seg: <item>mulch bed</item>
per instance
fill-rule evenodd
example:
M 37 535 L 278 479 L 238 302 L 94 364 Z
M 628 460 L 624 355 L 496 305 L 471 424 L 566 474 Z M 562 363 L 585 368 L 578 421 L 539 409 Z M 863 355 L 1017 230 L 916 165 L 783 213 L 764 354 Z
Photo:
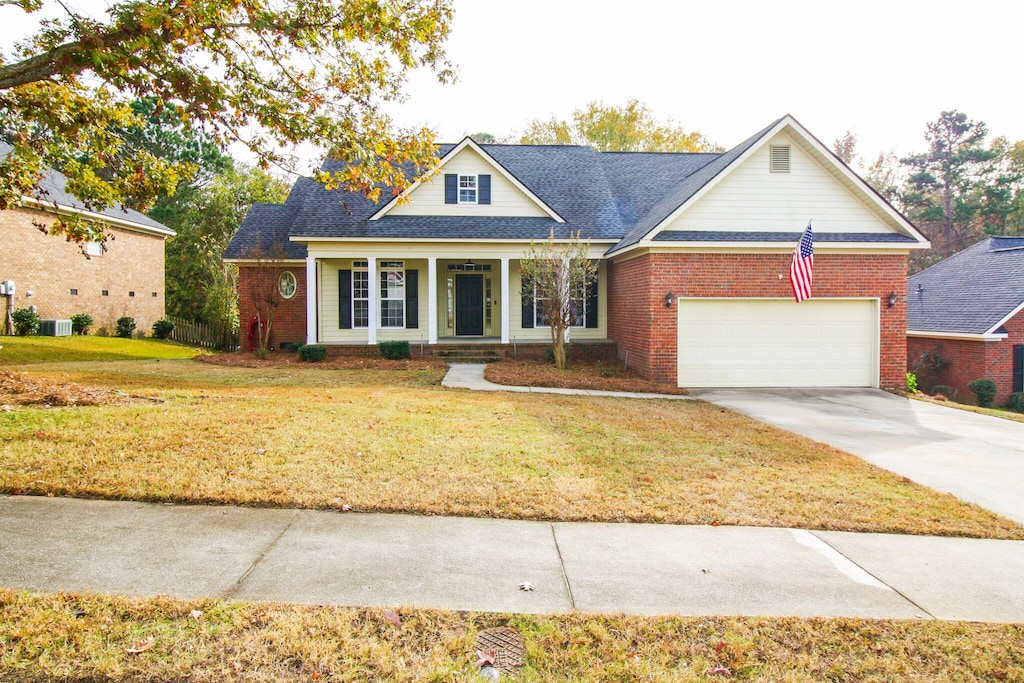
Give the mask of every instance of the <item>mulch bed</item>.
M 442 369 L 448 367 L 444 361 L 431 358 L 400 360 L 390 360 L 378 357 L 330 356 L 323 361 L 310 363 L 300 360 L 294 352 L 269 352 L 263 359 L 250 352 L 238 352 L 196 356 L 195 361 L 220 366 L 254 368 L 294 367 L 317 369 L 402 369 L 406 370 L 425 369 Z
M 37 405 L 45 407 L 70 406 L 93 406 L 143 401 L 163 403 L 162 399 L 129 394 L 118 390 L 85 386 L 74 383 L 42 377 L 31 377 L 23 373 L 4 372 L 0 372 L 0 410 L 8 411 L 12 405 Z
M 550 363 L 525 360 L 505 360 L 487 365 L 484 378 L 497 384 L 542 387 L 682 395 L 689 393 L 686 389 L 668 385 L 654 383 L 642 377 L 634 371 L 625 369 L 616 361 L 592 362 L 574 361 L 564 370 L 558 370 Z

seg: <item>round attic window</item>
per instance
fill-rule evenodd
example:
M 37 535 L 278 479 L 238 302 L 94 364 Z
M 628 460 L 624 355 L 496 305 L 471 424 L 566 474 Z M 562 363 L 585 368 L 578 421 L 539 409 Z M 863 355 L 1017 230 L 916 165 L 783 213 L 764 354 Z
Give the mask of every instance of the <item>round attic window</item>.
M 279 293 L 283 298 L 288 299 L 293 297 L 297 288 L 297 280 L 293 273 L 289 271 L 285 271 L 280 276 L 278 284 Z

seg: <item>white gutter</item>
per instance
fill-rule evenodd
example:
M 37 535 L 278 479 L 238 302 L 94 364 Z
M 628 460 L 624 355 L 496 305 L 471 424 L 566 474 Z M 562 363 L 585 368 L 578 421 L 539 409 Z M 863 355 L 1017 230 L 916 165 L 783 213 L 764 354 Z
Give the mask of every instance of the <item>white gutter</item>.
M 176 236 L 176 232 L 168 228 L 144 225 L 130 220 L 113 217 L 48 201 L 42 201 L 32 197 L 22 196 L 22 204 L 38 209 L 48 211 L 54 211 L 59 214 L 77 216 L 90 221 L 107 224 L 134 231 L 166 237 Z

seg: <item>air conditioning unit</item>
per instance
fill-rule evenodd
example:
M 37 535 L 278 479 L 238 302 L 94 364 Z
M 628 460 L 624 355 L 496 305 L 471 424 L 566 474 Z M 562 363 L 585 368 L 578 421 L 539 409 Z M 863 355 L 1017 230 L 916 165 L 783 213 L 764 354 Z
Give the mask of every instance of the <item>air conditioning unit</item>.
M 72 325 L 70 319 L 44 320 L 40 321 L 39 335 L 56 337 L 71 336 L 72 332 Z

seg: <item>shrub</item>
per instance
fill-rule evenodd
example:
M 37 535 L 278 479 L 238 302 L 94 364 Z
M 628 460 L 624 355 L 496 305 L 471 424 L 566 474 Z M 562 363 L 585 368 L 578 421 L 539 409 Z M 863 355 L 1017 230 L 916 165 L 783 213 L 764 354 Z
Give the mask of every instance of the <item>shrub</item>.
M 409 341 L 391 341 L 389 342 L 379 342 L 378 346 L 380 354 L 385 358 L 392 360 L 407 359 L 411 357 L 411 351 Z
M 1024 392 L 1013 392 L 1010 396 L 1007 407 L 1011 410 L 1024 413 Z
M 94 321 L 90 315 L 85 313 L 79 313 L 71 316 L 72 329 L 73 333 L 81 335 L 87 335 L 89 328 L 93 325 Z
M 906 391 L 910 393 L 917 393 L 917 379 L 915 374 L 911 372 L 906 372 Z
M 154 337 L 162 340 L 168 338 L 175 327 L 174 323 L 166 319 L 162 319 L 155 322 L 152 328 Z
M 932 389 L 932 394 L 937 395 L 942 395 L 952 400 L 955 400 L 957 393 L 953 387 L 946 385 L 935 385 Z
M 992 380 L 986 379 L 977 379 L 969 382 L 968 387 L 977 397 L 977 405 L 981 407 L 991 407 L 997 394 L 997 389 L 996 385 Z
M 40 319 L 36 313 L 29 308 L 23 308 L 14 310 L 11 316 L 15 334 L 19 336 L 26 336 L 36 334 L 40 326 Z
M 135 330 L 136 326 L 134 318 L 129 316 L 122 316 L 116 322 L 116 337 L 131 338 Z
M 300 345 L 297 349 L 299 359 L 306 362 L 322 362 L 327 356 L 327 348 L 322 345 Z

